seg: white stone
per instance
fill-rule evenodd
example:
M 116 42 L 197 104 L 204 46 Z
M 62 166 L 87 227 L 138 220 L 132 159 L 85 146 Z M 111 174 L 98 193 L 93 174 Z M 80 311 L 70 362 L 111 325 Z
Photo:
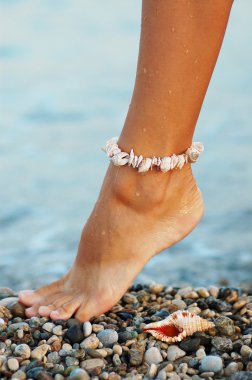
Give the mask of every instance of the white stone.
M 55 324 L 50 322 L 47 322 L 42 326 L 43 330 L 44 330 L 51 333 L 52 332 L 54 327 L 55 327 Z
M 92 324 L 88 321 L 87 321 L 83 323 L 83 329 L 84 337 L 87 337 L 91 335 L 92 331 Z
M 81 342 L 80 347 L 86 349 L 90 348 L 91 349 L 96 349 L 99 345 L 100 342 L 98 338 L 94 335 L 90 335 L 90 336 L 86 338 L 86 339 Z
M 145 352 L 144 356 L 144 360 L 147 364 L 151 365 L 152 364 L 158 364 L 162 362 L 163 360 L 163 358 L 159 350 L 155 347 L 151 347 Z
M 175 345 L 171 345 L 168 347 L 167 354 L 167 359 L 173 362 L 174 361 L 186 355 L 186 352 L 179 348 L 179 347 Z
M 9 370 L 13 372 L 17 371 L 19 368 L 19 363 L 17 359 L 15 358 L 9 358 L 7 362 Z
M 50 346 L 46 344 L 43 344 L 39 346 L 34 349 L 31 353 L 31 358 L 35 359 L 40 361 L 46 354 L 50 347 Z
M 29 358 L 31 354 L 31 350 L 29 346 L 26 344 L 20 344 L 16 346 L 14 351 L 14 355 L 20 357 L 24 359 L 28 359 Z

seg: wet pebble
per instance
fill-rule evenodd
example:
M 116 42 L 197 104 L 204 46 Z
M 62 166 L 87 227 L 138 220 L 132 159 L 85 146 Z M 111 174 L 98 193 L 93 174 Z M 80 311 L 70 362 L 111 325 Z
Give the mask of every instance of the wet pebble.
M 88 374 L 84 369 L 78 368 L 76 369 L 75 369 L 70 373 L 69 380 L 71 379 L 72 380 L 89 380 L 90 378 Z
M 221 358 L 218 356 L 214 356 L 210 355 L 204 357 L 201 362 L 201 366 L 200 368 L 202 372 L 212 372 L 216 373 L 220 371 L 223 367 L 223 363 Z
M 219 351 L 224 352 L 228 352 L 232 351 L 233 345 L 232 340 L 228 338 L 224 337 L 220 337 L 216 336 L 217 337 L 213 337 L 212 341 L 212 345 Z
M 17 359 L 15 358 L 9 358 L 7 362 L 8 367 L 10 371 L 14 372 L 18 370 L 19 368 L 19 363 Z
M 100 342 L 98 338 L 94 335 L 90 335 L 90 336 L 84 339 L 80 345 L 81 348 L 86 349 L 96 349 L 98 347 Z
M 16 346 L 14 351 L 14 355 L 20 357 L 24 359 L 28 359 L 29 358 L 31 354 L 31 350 L 29 346 L 26 344 L 20 344 Z
M 97 334 L 97 338 L 100 340 L 104 347 L 112 347 L 118 340 L 118 333 L 114 330 L 110 329 L 106 329 L 102 331 L 101 331 Z
M 237 363 L 236 362 L 232 362 L 228 364 L 224 371 L 226 377 L 227 375 L 227 377 L 230 376 L 238 371 L 239 367 Z
M 147 364 L 151 365 L 152 364 L 158 364 L 162 362 L 163 360 L 163 358 L 159 350 L 155 347 L 148 348 L 144 355 L 144 360 Z
M 167 353 L 167 359 L 173 362 L 174 361 L 186 355 L 186 352 L 178 347 L 179 346 L 174 345 L 170 345 L 168 348 Z
M 92 331 L 92 324 L 88 321 L 87 321 L 83 323 L 83 331 L 84 337 L 89 337 L 87 336 L 91 335 Z
M 75 324 L 73 323 L 68 329 L 66 333 L 66 336 L 72 344 L 76 343 L 80 343 L 84 339 L 84 335 L 83 330 L 80 324 L 79 323 Z
M 240 354 L 244 357 L 249 357 L 252 353 L 252 348 L 248 347 L 250 346 L 244 345 L 241 347 Z

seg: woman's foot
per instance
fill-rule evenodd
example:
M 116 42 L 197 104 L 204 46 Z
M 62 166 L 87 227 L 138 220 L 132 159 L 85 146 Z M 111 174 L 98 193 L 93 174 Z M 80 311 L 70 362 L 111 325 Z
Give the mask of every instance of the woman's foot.
M 180 170 L 165 173 L 153 171 L 141 175 L 131 168 L 127 167 L 116 167 L 110 164 L 97 202 L 84 228 L 81 238 L 77 256 L 73 266 L 63 278 L 34 292 L 24 291 L 20 293 L 19 300 L 28 307 L 26 311 L 28 318 L 35 315 L 50 316 L 52 320 L 61 319 L 68 319 L 73 315 L 81 321 L 85 321 L 108 310 L 119 300 L 146 263 L 156 254 L 178 242 L 191 232 L 199 222 L 203 213 L 203 202 L 189 165 Z

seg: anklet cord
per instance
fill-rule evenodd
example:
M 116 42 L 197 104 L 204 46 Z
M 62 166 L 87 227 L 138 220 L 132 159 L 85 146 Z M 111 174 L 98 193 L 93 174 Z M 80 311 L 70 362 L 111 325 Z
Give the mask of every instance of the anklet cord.
M 200 155 L 204 150 L 204 145 L 200 142 L 193 142 L 191 146 L 183 153 L 178 155 L 174 154 L 170 156 L 146 158 L 141 155 L 137 156 L 131 148 L 130 153 L 123 152 L 119 147 L 117 143 L 118 141 L 118 137 L 113 137 L 107 141 L 105 146 L 102 149 L 107 155 L 112 163 L 116 166 L 121 166 L 126 165 L 134 167 L 132 168 L 137 168 L 139 173 L 147 172 L 150 168 L 151 171 L 153 167 L 163 172 L 167 172 L 174 169 L 181 169 L 187 163 L 196 163 Z

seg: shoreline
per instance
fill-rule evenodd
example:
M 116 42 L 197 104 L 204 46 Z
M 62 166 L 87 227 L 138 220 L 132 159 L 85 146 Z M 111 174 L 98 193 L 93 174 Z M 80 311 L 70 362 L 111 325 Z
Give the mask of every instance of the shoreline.
M 196 380 L 209 379 L 252 380 L 252 289 L 210 286 L 209 288 L 175 287 L 158 284 L 145 285 L 137 284 L 132 286 L 117 304 L 109 311 L 83 324 L 73 318 L 66 321 L 52 321 L 44 317 L 26 318 L 23 306 L 18 303 L 15 292 L 7 288 L 0 288 L 0 379 L 6 379 L 71 380 L 118 380 L 122 379 L 137 380 L 152 378 L 160 380 Z M 143 332 L 144 325 L 162 320 L 178 310 L 186 310 L 215 323 L 215 327 L 206 332 L 197 332 L 180 342 L 168 343 L 157 340 L 150 334 Z

